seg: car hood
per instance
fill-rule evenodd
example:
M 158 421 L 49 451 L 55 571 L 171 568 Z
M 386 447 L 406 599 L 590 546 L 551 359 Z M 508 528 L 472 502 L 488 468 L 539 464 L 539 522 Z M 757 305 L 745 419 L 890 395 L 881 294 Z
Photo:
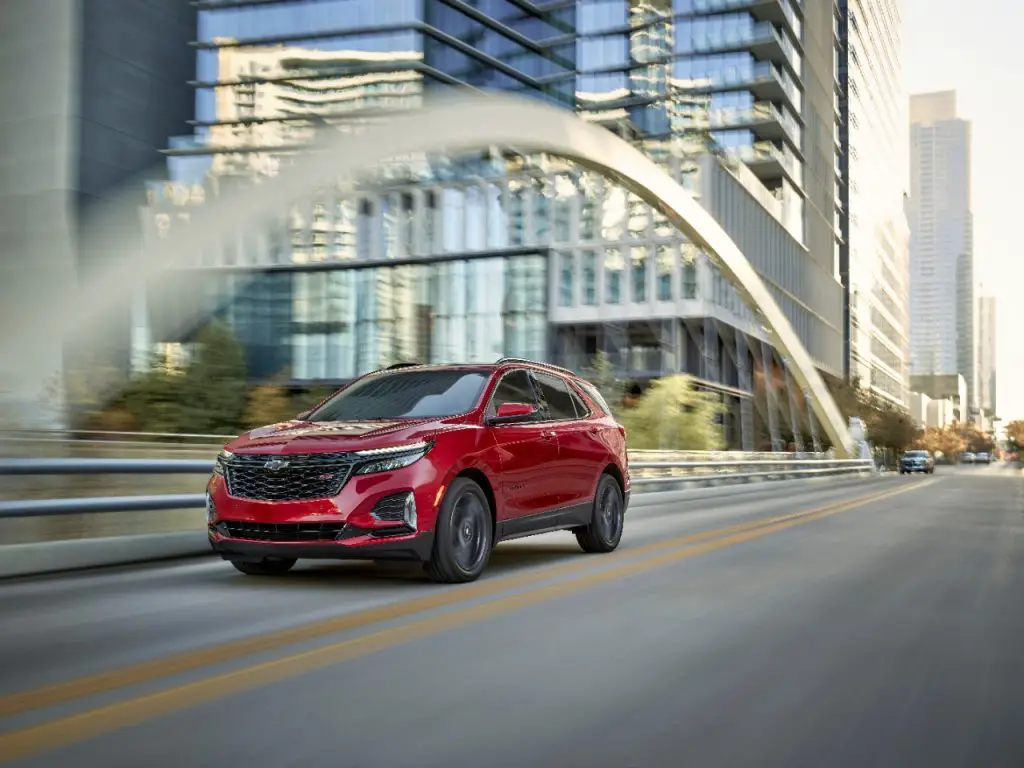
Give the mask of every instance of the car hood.
M 412 443 L 428 438 L 440 431 L 458 428 L 458 424 L 449 420 L 424 419 L 420 420 L 397 420 L 308 422 L 296 420 L 274 424 L 254 429 L 241 435 L 224 447 L 231 452 L 281 454 L 334 452 L 372 449 Z

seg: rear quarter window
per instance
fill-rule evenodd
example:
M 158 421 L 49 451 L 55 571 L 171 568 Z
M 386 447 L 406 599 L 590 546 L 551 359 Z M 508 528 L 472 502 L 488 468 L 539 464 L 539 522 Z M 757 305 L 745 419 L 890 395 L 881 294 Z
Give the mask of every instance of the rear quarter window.
M 592 402 L 597 405 L 604 415 L 612 415 L 611 409 L 599 391 L 591 383 L 581 379 L 576 379 L 575 384 L 580 387 Z

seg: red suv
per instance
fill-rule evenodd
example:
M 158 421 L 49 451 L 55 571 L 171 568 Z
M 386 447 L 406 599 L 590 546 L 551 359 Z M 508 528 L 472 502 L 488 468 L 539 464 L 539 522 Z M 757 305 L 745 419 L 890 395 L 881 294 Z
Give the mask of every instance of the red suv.
M 482 573 L 496 542 L 556 530 L 572 530 L 584 552 L 610 552 L 619 545 L 630 489 L 624 428 L 615 421 L 599 391 L 567 370 L 525 360 L 505 358 L 493 364 L 399 365 L 360 377 L 296 420 L 253 430 L 229 443 L 218 457 L 207 491 L 208 530 L 212 548 L 244 574 L 286 573 L 299 558 L 421 561 L 432 579 L 452 583 L 472 581 Z

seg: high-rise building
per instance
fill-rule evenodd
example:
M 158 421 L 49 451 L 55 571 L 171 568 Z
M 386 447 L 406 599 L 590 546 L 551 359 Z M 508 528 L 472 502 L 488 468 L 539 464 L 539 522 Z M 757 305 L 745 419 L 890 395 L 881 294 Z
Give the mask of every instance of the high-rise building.
M 570 108 L 634 142 L 693 192 L 734 238 L 763 277 L 818 366 L 836 375 L 842 373 L 842 303 L 834 213 L 839 190 L 833 14 L 831 0 L 729 2 L 730 13 L 698 12 L 690 1 L 574 0 L 536 4 L 490 0 L 472 5 L 452 0 L 283 0 L 228 8 L 200 7 L 197 136 L 179 140 L 170 152 L 180 186 L 169 195 L 154 187 L 153 236 L 159 236 L 227 178 L 271 176 L 322 127 L 359 131 L 383 109 L 415 106 L 446 85 L 464 84 L 527 94 Z M 735 398 L 750 391 L 752 355 L 764 360 L 764 328 L 706 257 L 645 203 L 613 181 L 559 159 L 486 148 L 469 158 L 401 157 L 369 186 L 329 193 L 303 210 L 282 211 L 280 226 L 265 233 L 241 233 L 218 254 L 195 255 L 212 293 L 210 301 L 241 337 L 256 377 L 287 373 L 292 382 L 340 381 L 394 359 L 483 359 L 505 354 L 543 358 L 580 368 L 605 349 L 626 376 L 641 380 L 684 370 Z M 139 332 L 140 350 L 172 337 L 173 316 Z M 169 308 L 154 301 L 149 316 L 162 318 Z
M 978 361 L 979 396 L 978 403 L 980 409 L 988 421 L 997 416 L 996 360 L 997 338 L 997 304 L 995 296 L 981 296 L 979 300 L 978 323 L 979 328 L 978 339 L 979 352 Z
M 846 356 L 848 376 L 879 395 L 899 403 L 906 403 L 910 375 L 909 296 L 909 231 L 905 209 L 909 183 L 909 152 L 907 130 L 907 99 L 903 79 L 900 6 L 899 0 L 839 0 L 840 59 L 842 168 L 845 180 L 842 186 L 840 267 L 846 296 Z
M 0 303 L 14 313 L 26 302 L 45 302 L 102 266 L 109 254 L 84 247 L 82 235 L 94 205 L 144 172 L 157 169 L 169 137 L 182 132 L 193 114 L 193 96 L 187 83 L 195 71 L 195 59 L 186 46 L 195 35 L 196 8 L 179 0 L 153 0 L 143 3 L 124 3 L 108 0 L 4 0 L 0 28 L 0 81 L 0 140 L 5 158 L 0 180 L 0 284 L 9 294 Z M 111 343 L 118 362 L 127 364 L 126 322 L 103 337 Z M 58 374 L 63 367 L 64 351 L 54 348 L 45 353 L 47 367 Z M 138 226 L 123 239 L 139 238 Z M 5 318 L 7 328 L 24 318 Z M 34 354 L 43 354 L 36 339 Z
M 838 275 L 838 234 L 834 217 L 839 193 L 835 34 L 832 2 L 779 0 L 711 3 L 680 0 L 604 0 L 579 4 L 579 71 L 578 106 L 583 116 L 631 140 L 667 167 L 679 167 L 680 179 L 719 220 L 754 263 L 819 366 L 832 373 L 842 373 L 842 298 Z M 706 349 L 711 338 L 705 317 L 719 318 L 718 331 L 747 327 L 743 317 L 722 314 L 714 301 L 676 307 L 686 338 Z M 587 332 L 593 335 L 617 331 L 628 347 L 649 333 L 650 309 L 641 305 L 598 314 L 617 319 Z M 714 271 L 698 258 L 699 283 L 718 284 Z M 582 311 L 564 315 L 574 337 L 581 334 Z M 712 177 L 724 166 L 731 172 L 717 184 Z M 631 239 L 637 239 L 640 220 L 630 221 Z M 725 165 L 702 162 L 709 154 L 723 159 Z M 662 330 L 660 343 L 672 346 L 671 335 Z M 730 293 L 729 285 L 713 290 Z M 606 259 L 606 270 L 618 262 Z M 757 200 L 756 209 L 744 205 Z
M 960 374 L 967 383 L 967 401 L 963 419 L 968 420 L 976 416 L 978 404 L 976 299 L 971 200 L 971 124 L 958 116 L 954 90 L 912 96 L 910 102 L 911 189 L 907 208 L 910 227 L 910 307 L 911 373 L 919 376 Z

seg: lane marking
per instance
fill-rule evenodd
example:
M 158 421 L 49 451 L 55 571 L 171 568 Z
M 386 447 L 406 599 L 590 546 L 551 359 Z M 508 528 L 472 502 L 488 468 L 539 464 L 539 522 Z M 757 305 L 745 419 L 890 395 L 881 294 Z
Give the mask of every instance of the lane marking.
M 754 527 L 702 542 L 697 542 L 640 560 L 540 587 L 533 591 L 506 596 L 490 602 L 468 606 L 440 615 L 417 620 L 370 634 L 231 671 L 0 735 L 0 760 L 6 761 L 28 757 L 244 691 L 282 681 L 326 667 L 537 604 L 558 597 L 580 592 L 600 584 L 643 573 L 703 554 L 723 549 L 914 490 L 919 490 L 937 481 L 932 480 L 802 513 L 779 517 L 776 523 Z
M 65 702 L 237 660 L 242 657 L 259 654 L 335 634 L 357 630 L 424 612 L 452 606 L 565 575 L 587 570 L 742 531 L 759 528 L 829 509 L 840 501 L 825 506 L 708 530 L 672 538 L 594 558 L 583 555 L 578 559 L 501 578 L 484 580 L 464 586 L 444 588 L 433 594 L 367 609 L 324 620 L 184 652 L 0 697 L 0 718 L 54 706 Z M 887 493 L 877 491 L 849 500 L 865 504 Z

